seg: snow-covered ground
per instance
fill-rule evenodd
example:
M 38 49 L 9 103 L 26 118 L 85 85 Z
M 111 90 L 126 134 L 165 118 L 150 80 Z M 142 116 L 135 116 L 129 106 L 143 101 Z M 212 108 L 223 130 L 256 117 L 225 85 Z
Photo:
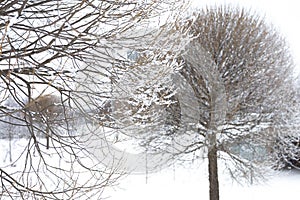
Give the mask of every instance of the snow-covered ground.
M 121 181 L 119 188 L 114 191 L 109 191 L 111 196 L 110 200 L 122 200 L 126 199 L 135 200 L 167 200 L 165 199 L 180 200 L 184 199 L 193 200 L 208 200 L 208 179 L 205 166 L 200 165 L 198 169 L 185 169 L 181 168 L 174 171 L 172 168 L 156 174 L 149 175 L 147 179 L 145 175 L 133 175 L 128 177 Z M 295 199 L 299 199 L 300 171 L 274 171 L 272 175 L 269 175 L 268 180 L 250 185 L 241 185 L 235 182 L 233 182 L 223 174 L 220 175 L 220 199 L 225 200 L 264 200 Z
M 117 187 L 106 189 L 102 197 L 110 197 L 111 200 L 124 200 L 122 199 L 139 200 L 141 199 L 146 200 L 164 200 L 168 199 L 177 200 L 187 199 L 192 200 L 200 199 L 204 200 L 208 199 L 208 179 L 206 162 L 204 161 L 199 164 L 190 164 L 186 167 L 180 166 L 174 166 L 163 170 L 157 173 L 145 175 L 130 175 L 122 179 Z M 249 185 L 245 184 L 241 185 L 235 182 L 224 173 L 221 166 L 220 171 L 220 195 L 222 200 L 265 200 L 270 199 L 274 200 L 281 199 L 297 199 L 300 182 L 300 171 L 293 170 L 281 171 L 273 171 L 267 176 L 267 180 Z M 9 148 L 9 142 L 6 140 L 0 140 L 0 165 L 2 168 L 4 163 L 6 167 L 9 162 L 9 156 L 8 152 Z M 21 141 L 12 141 L 12 147 L 14 154 L 18 151 L 18 145 L 27 143 L 23 138 Z M 19 166 L 11 166 L 15 170 Z
M 107 197 L 111 200 L 141 200 L 164 200 L 168 199 L 177 200 L 187 199 L 192 200 L 208 200 L 208 183 L 207 166 L 205 161 L 201 161 L 201 163 L 190 164 L 183 166 L 172 166 L 156 173 L 145 175 L 130 175 L 121 179 L 118 186 L 111 188 L 107 188 L 102 196 L 103 198 Z M 266 176 L 267 180 L 252 184 L 252 185 L 247 184 L 241 185 L 233 181 L 227 174 L 223 173 L 222 167 L 222 163 L 220 163 L 220 195 L 222 200 L 265 200 L 270 199 L 274 200 L 281 199 L 297 199 L 300 182 L 300 171 L 293 170 L 281 171 L 271 171 L 271 173 Z M 9 148 L 9 142 L 6 140 L 0 140 L 0 167 L 6 166 L 6 171 L 9 163 L 9 156 L 8 152 Z M 22 140 L 12 141 L 12 147 L 13 151 L 12 155 L 14 161 L 17 155 L 23 148 L 27 141 L 23 139 Z M 11 167 L 15 172 L 18 167 L 22 168 L 23 166 L 15 165 Z M 57 157 L 57 162 L 59 162 Z

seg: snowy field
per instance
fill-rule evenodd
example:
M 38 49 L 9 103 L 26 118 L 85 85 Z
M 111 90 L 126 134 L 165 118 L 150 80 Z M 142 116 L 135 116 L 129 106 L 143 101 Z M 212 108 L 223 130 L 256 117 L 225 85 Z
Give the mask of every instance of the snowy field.
M 101 197 L 106 198 L 107 196 L 111 200 L 141 200 L 163 200 L 167 199 L 178 200 L 187 199 L 191 200 L 208 199 L 208 186 L 207 163 L 203 160 L 201 163 L 195 164 L 190 164 L 187 166 L 173 166 L 153 174 L 130 175 L 121 179 L 118 186 L 112 188 L 106 189 L 104 193 Z M 297 199 L 300 182 L 300 171 L 293 170 L 279 171 L 272 171 L 265 177 L 267 180 L 262 180 L 251 185 L 244 184 L 242 185 L 233 181 L 228 175 L 224 173 L 221 166 L 219 170 L 220 178 L 220 196 L 222 200 L 265 200 L 270 199 L 274 200 L 281 199 Z M 9 147 L 9 142 L 6 140 L 0 140 L 0 167 L 10 164 L 8 151 Z M 12 160 L 15 160 L 17 155 L 23 148 L 27 141 L 23 139 L 19 141 L 12 141 L 12 146 L 13 151 L 12 156 Z M 14 165 L 11 170 L 17 171 L 17 169 L 22 169 L 23 166 Z M 53 160 L 52 162 L 57 162 Z
M 208 177 L 206 171 L 206 166 L 200 165 L 198 169 L 175 169 L 169 169 L 159 173 L 148 176 L 147 183 L 146 182 L 146 175 L 139 175 L 131 176 L 123 180 L 117 190 L 109 192 L 111 195 L 111 200 L 119 200 L 123 199 L 138 200 L 142 199 L 145 200 L 167 200 L 165 199 L 180 200 L 184 199 L 193 200 L 208 200 Z M 300 171 L 287 170 L 289 171 L 274 171 L 272 175 L 269 175 L 268 180 L 250 185 L 241 185 L 235 182 L 233 182 L 223 174 L 220 178 L 220 199 L 225 200 L 264 200 L 295 199 L 299 199 Z

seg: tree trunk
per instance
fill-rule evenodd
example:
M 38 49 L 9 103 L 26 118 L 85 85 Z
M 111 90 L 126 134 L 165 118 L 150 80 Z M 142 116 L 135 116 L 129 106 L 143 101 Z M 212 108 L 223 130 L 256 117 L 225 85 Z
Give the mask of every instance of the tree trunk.
M 218 173 L 217 154 L 217 149 L 215 145 L 211 148 L 209 149 L 208 156 L 208 162 L 209 180 L 209 199 L 212 200 L 219 200 L 219 188 Z
M 50 137 L 49 133 L 50 135 L 50 130 L 47 124 L 46 131 L 46 149 L 49 149 L 49 138 L 50 140 L 49 136 Z

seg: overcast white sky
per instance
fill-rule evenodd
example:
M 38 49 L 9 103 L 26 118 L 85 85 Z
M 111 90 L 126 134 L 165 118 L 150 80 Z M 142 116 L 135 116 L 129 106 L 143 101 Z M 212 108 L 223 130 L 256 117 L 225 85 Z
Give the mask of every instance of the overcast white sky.
M 241 7 L 250 8 L 254 11 L 259 13 L 263 16 L 265 16 L 266 20 L 274 25 L 286 38 L 289 43 L 292 52 L 297 66 L 300 70 L 300 25 L 299 27 L 300 21 L 300 0 L 193 0 L 192 7 L 199 7 L 209 5 L 222 5 L 227 4 L 238 5 Z

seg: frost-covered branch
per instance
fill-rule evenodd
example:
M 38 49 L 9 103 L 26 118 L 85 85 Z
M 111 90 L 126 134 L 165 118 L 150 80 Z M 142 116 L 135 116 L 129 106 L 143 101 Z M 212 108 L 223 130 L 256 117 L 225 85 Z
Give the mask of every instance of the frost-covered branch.
M 183 9 L 185 4 L 178 0 L 164 2 L 148 0 L 134 1 L 123 0 L 119 1 L 93 0 L 71 0 L 55 1 L 49 0 L 25 1 L 15 1 L 5 0 L 0 2 L 0 110 L 1 140 L 9 140 L 9 147 L 0 150 L 2 152 L 11 151 L 9 160 L 5 159 L 0 165 L 1 171 L 1 183 L 0 196 L 15 199 L 34 199 L 38 198 L 59 199 L 100 199 L 104 188 L 112 185 L 118 179 L 121 174 L 115 170 L 119 167 L 120 158 L 112 156 L 110 162 L 114 163 L 113 168 L 108 168 L 103 160 L 93 154 L 93 149 L 88 145 L 92 136 L 99 137 L 105 141 L 109 140 L 107 129 L 114 128 L 117 121 L 111 107 L 117 98 L 113 91 L 122 74 L 133 74 L 135 70 L 145 67 L 164 64 L 161 72 L 165 77 L 171 70 L 176 69 L 175 62 L 168 62 L 176 55 L 167 51 L 181 45 L 170 41 L 161 33 L 146 30 L 156 22 L 160 26 L 171 19 L 170 14 L 173 10 Z M 148 56 L 146 63 L 140 63 L 133 65 L 129 58 L 124 53 L 129 49 L 136 51 L 140 50 Z M 140 86 L 138 91 L 147 94 L 158 93 L 162 95 L 172 95 L 169 91 L 163 92 L 163 87 L 145 89 L 150 85 L 145 83 L 145 87 Z M 164 38 L 163 43 L 157 43 L 157 38 Z M 139 41 L 147 41 L 147 45 L 142 45 Z M 102 148 L 101 143 L 97 143 L 97 148 Z M 148 80 L 151 82 L 155 74 Z M 160 81 L 165 82 L 167 77 Z

